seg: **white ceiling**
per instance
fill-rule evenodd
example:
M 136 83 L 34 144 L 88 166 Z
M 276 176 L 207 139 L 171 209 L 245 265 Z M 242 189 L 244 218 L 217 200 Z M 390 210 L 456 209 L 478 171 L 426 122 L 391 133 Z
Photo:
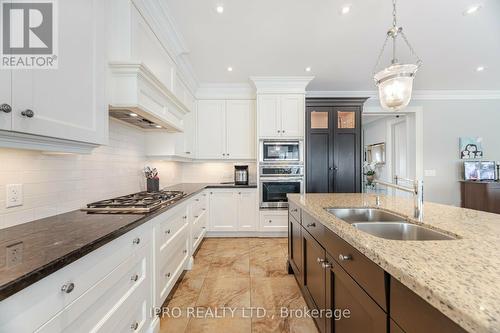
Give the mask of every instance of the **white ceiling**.
M 316 75 L 308 90 L 327 91 L 331 90 L 344 91 L 373 90 L 372 71 L 388 28 L 391 24 L 391 0 L 256 0 L 164 0 L 169 8 L 179 30 L 190 52 L 186 55 L 201 83 L 246 83 L 251 75 Z M 399 0 L 398 6 L 399 21 L 424 64 L 415 81 L 415 88 L 421 90 L 500 90 L 500 0 Z M 463 12 L 478 1 L 483 5 L 476 14 L 464 16 Z M 340 8 L 347 3 L 352 4 L 351 11 L 348 15 L 339 15 Z M 410 60 L 406 47 L 401 44 L 402 60 Z M 224 14 L 218 14 L 215 9 L 217 4 L 224 4 Z M 387 48 L 382 66 L 388 64 L 390 55 Z M 487 69 L 482 72 L 474 71 L 480 64 Z M 307 74 L 304 69 L 309 66 L 313 69 Z M 226 70 L 228 66 L 234 67 L 232 73 Z

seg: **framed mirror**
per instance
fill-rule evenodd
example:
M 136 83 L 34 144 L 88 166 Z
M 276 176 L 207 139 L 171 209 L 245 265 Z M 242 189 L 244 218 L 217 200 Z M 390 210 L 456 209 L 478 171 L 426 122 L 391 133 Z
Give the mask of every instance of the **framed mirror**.
M 379 143 L 366 146 L 366 161 L 369 163 L 375 162 L 378 164 L 385 164 L 386 159 L 385 146 L 385 142 L 383 143 Z

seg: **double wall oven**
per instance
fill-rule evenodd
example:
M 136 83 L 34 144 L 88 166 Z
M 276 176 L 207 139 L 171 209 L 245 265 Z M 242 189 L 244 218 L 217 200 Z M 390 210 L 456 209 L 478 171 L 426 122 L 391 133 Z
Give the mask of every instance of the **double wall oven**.
M 260 208 L 288 208 L 287 193 L 302 193 L 304 189 L 304 170 L 302 154 L 302 142 L 296 141 L 262 141 L 260 152 L 260 165 L 259 169 L 260 179 Z

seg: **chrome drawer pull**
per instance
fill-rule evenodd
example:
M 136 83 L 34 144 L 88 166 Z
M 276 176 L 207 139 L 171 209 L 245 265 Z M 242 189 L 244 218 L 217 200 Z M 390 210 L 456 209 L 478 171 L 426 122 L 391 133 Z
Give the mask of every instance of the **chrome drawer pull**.
M 186 254 L 187 252 L 186 248 L 184 251 L 183 249 L 183 254 Z
M 61 288 L 61 291 L 67 294 L 71 293 L 74 289 L 75 287 L 74 283 L 70 283 L 72 282 L 64 284 Z
M 133 244 L 137 245 L 140 244 L 140 238 L 136 238 L 133 240 Z
M 131 324 L 131 330 L 135 331 L 137 330 L 139 326 L 138 322 L 133 322 L 135 323 Z
M 196 220 L 199 216 L 194 216 Z
M 306 227 L 316 227 L 316 224 L 314 223 L 309 223 L 311 224 L 307 224 Z
M 170 234 L 171 232 L 171 231 L 169 228 L 166 232 L 165 230 L 165 234 Z
M 298 209 L 296 208 L 291 210 L 293 211 L 291 212 L 298 212 Z
M 339 254 L 339 260 L 341 261 L 345 261 L 352 260 L 352 256 L 351 255 L 347 255 Z
M 136 274 L 131 277 L 131 281 L 136 282 L 137 282 L 139 278 L 138 274 Z
M 199 199 L 195 199 L 195 201 L 199 202 L 200 200 Z
M 168 278 L 172 275 L 171 274 L 170 272 L 164 275 L 166 276 L 164 277 Z
M 325 262 L 321 264 L 324 269 L 329 269 L 333 267 L 333 266 L 332 264 L 328 262 Z
M 320 264 L 324 263 L 325 261 L 326 263 L 326 259 L 321 258 L 317 258 L 317 262 Z

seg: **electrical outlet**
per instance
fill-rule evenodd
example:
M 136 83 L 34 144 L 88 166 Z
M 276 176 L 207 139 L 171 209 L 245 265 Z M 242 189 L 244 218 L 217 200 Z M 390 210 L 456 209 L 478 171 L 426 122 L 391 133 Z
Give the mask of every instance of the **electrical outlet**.
M 23 258 L 23 244 L 24 243 L 20 242 L 19 243 L 13 244 L 6 247 L 7 251 L 6 255 L 7 267 L 11 267 L 21 263 Z
M 6 186 L 6 208 L 14 207 L 23 205 L 23 189 L 22 184 L 10 184 Z

